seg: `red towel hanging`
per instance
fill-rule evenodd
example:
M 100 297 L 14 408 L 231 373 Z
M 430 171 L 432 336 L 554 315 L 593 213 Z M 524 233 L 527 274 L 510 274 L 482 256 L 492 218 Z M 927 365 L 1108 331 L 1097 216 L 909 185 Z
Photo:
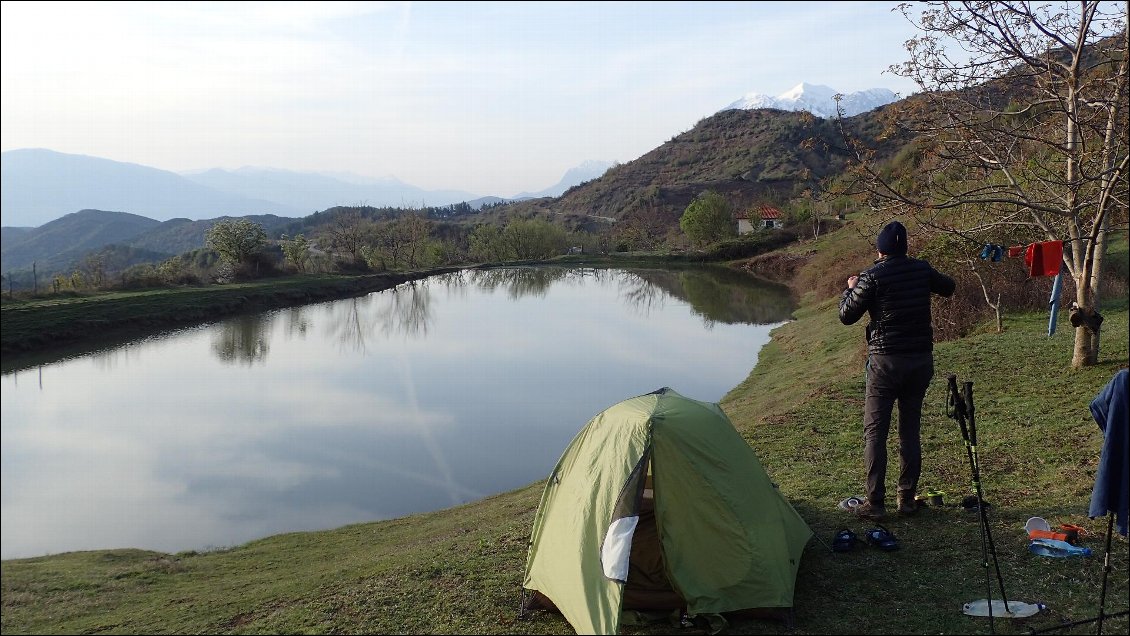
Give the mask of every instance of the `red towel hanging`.
M 1062 266 L 1063 242 L 1058 240 L 1030 244 L 1025 254 L 1025 262 L 1029 269 L 1029 277 L 1048 276 L 1054 276 L 1058 274 Z

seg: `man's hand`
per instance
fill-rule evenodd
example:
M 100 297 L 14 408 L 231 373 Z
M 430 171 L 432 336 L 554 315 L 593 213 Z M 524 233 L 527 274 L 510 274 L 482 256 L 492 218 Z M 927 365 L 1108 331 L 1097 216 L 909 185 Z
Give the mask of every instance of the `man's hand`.
M 854 289 L 857 283 L 858 279 L 858 275 L 852 275 L 847 280 L 847 285 L 848 289 Z

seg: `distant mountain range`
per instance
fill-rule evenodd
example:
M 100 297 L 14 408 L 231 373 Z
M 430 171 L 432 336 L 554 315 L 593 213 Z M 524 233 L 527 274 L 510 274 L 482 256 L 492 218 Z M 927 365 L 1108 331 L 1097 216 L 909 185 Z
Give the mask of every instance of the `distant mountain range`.
M 821 118 L 833 118 L 837 116 L 836 102 L 835 97 L 839 92 L 827 86 L 803 83 L 776 97 L 754 93 L 750 93 L 720 110 L 738 109 L 742 110 L 761 109 L 774 109 L 790 111 L 806 111 Z M 840 103 L 846 117 L 851 117 L 899 100 L 898 94 L 884 88 L 874 88 L 867 90 L 842 95 Z
M 180 217 L 164 221 L 129 213 L 88 209 L 71 213 L 34 228 L 4 227 L 0 242 L 0 271 L 7 273 L 32 268 L 33 262 L 40 273 L 69 272 L 88 254 L 113 245 L 128 248 L 137 254 L 139 262 L 155 262 L 203 247 L 207 230 L 227 216 L 198 221 Z M 270 233 L 293 222 L 294 218 L 271 215 L 249 215 L 243 217 L 261 225 Z
M 537 192 L 523 192 L 512 197 L 513 201 L 531 198 L 554 197 L 560 196 L 570 188 L 591 180 L 601 177 L 608 169 L 614 166 L 616 162 L 589 160 L 567 171 L 561 180 L 555 185 Z
M 245 167 L 232 171 L 216 169 L 182 175 L 188 180 L 216 191 L 249 199 L 279 201 L 302 211 L 294 216 L 304 216 L 336 206 L 359 206 L 417 208 L 428 206 L 442 206 L 481 199 L 481 195 L 455 190 L 426 190 L 407 184 L 392 177 L 379 179 L 351 176 L 343 178 L 308 172 L 299 172 L 268 168 Z
M 145 166 L 80 155 L 66 154 L 43 149 L 22 149 L 3 152 L 0 156 L 0 226 L 37 227 L 69 213 L 85 209 L 113 210 L 142 215 L 159 221 L 180 217 L 196 219 L 226 215 L 271 214 L 293 217 L 308 214 L 301 208 L 270 200 L 259 200 L 220 191 L 201 185 L 174 173 Z
M 135 164 L 82 155 L 67 154 L 45 149 L 20 149 L 0 153 L 0 226 L 35 228 L 70 213 L 87 209 L 110 210 L 140 215 L 159 221 L 181 218 L 197 220 L 228 216 L 269 215 L 298 218 L 337 206 L 359 206 L 411 208 L 448 205 L 465 202 L 473 208 L 509 201 L 558 195 L 571 187 L 601 175 L 612 163 L 590 161 L 568 171 L 559 183 L 540 192 L 522 193 L 513 197 L 483 196 L 456 190 L 424 190 L 391 177 L 377 179 L 348 175 L 332 175 L 265 168 L 217 169 L 181 174 Z

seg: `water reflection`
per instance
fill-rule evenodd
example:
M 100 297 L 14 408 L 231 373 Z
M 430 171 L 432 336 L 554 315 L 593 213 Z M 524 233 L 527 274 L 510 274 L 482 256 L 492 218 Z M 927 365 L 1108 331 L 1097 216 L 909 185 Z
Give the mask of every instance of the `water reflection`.
M 410 282 L 394 288 L 388 298 L 389 300 L 376 316 L 381 326 L 381 332 L 385 335 L 403 335 L 407 337 L 422 337 L 427 335 L 430 324 L 434 319 L 431 309 L 431 298 L 430 289 L 435 283 L 449 290 L 463 286 L 456 283 L 457 278 L 447 275 L 436 281 L 422 280 Z
M 288 337 L 305 337 L 305 336 L 313 323 L 303 308 L 290 308 L 282 311 L 286 325 L 285 332 Z
M 475 270 L 470 273 L 468 282 L 485 291 L 490 291 L 501 288 L 505 290 L 510 298 L 515 299 L 527 296 L 544 296 L 549 288 L 554 283 L 572 276 L 580 275 L 583 270 L 559 268 L 537 267 L 539 268 L 514 268 Z
M 366 351 L 371 336 L 425 338 L 436 319 L 431 307 L 433 289 L 450 298 L 465 298 L 469 291 L 490 292 L 503 291 L 508 299 L 544 298 L 554 284 L 581 284 L 585 279 L 601 285 L 615 284 L 620 301 L 645 316 L 653 310 L 662 309 L 665 299 L 671 297 L 687 302 L 708 328 L 719 322 L 727 324 L 770 324 L 787 320 L 792 309 L 790 298 L 782 288 L 753 281 L 748 275 L 724 269 L 654 270 L 620 270 L 591 268 L 526 267 L 463 270 L 425 279 L 407 282 L 381 294 L 348 299 L 330 304 L 329 332 L 341 346 L 358 351 Z M 250 364 L 263 361 L 270 349 L 269 336 L 274 316 L 267 314 L 225 322 L 212 347 L 220 360 Z M 311 307 L 286 309 L 286 336 L 304 335 L 315 321 L 309 315 L 319 310 Z
M 235 317 L 222 323 L 212 342 L 212 349 L 220 360 L 226 363 L 240 363 L 248 365 L 265 362 L 267 355 L 270 351 L 269 336 L 274 320 L 274 314 Z
M 636 273 L 648 283 L 672 296 L 686 301 L 708 326 L 718 322 L 728 324 L 765 324 L 788 320 L 792 310 L 792 305 L 788 296 L 773 286 L 751 286 L 745 274 L 728 270 L 684 270 L 678 271 L 650 270 Z
M 373 304 L 374 299 L 371 295 L 359 298 L 353 298 L 333 303 L 329 305 L 332 309 L 329 322 L 330 326 L 329 333 L 341 346 L 360 351 L 366 350 L 366 344 L 368 335 L 373 332 L 376 322 L 365 307 Z
M 513 268 L 452 273 L 366 296 L 228 320 L 149 339 L 94 354 L 4 374 L 0 410 L 3 559 L 81 549 L 132 547 L 172 551 L 231 545 L 275 533 L 333 527 L 431 510 L 469 501 L 542 479 L 579 428 L 597 412 L 618 401 L 665 386 L 699 399 L 716 400 L 748 375 L 773 325 L 787 318 L 788 298 L 782 289 L 698 271 Z

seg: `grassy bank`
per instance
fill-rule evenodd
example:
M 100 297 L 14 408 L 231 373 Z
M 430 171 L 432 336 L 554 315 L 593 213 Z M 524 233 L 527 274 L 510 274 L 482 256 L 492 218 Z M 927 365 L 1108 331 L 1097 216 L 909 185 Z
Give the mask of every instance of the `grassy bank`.
M 360 295 L 391 288 L 403 282 L 453 270 L 434 270 L 425 272 L 376 274 L 360 276 L 328 275 L 296 276 L 222 285 L 34 296 L 4 300 L 0 310 L 3 328 L 0 332 L 0 351 L 3 355 L 5 371 L 39 357 L 56 357 L 61 353 L 111 346 L 152 332 L 202 323 L 230 316 Z
M 1004 334 L 980 333 L 936 347 L 937 373 L 926 400 L 923 430 L 924 460 L 923 487 L 946 491 L 946 505 L 885 523 L 901 542 L 901 551 L 887 554 L 866 546 L 845 554 L 832 553 L 827 546 L 838 527 L 848 527 L 861 534 L 872 525 L 855 521 L 836 508 L 837 502 L 861 489 L 862 325 L 840 326 L 833 301 L 809 297 L 793 321 L 777 329 L 748 378 L 725 397 L 722 404 L 780 488 L 816 533 L 801 561 L 795 598 L 795 631 L 773 621 L 733 619 L 727 632 L 819 634 L 989 633 L 989 620 L 961 615 L 962 603 L 986 596 L 987 576 L 977 518 L 956 505 L 971 485 L 965 449 L 957 424 L 944 414 L 945 375 L 973 382 L 982 476 L 996 552 L 1009 599 L 1045 603 L 1049 609 L 1028 620 L 995 622 L 997 633 L 1016 633 L 1097 615 L 1106 522 L 1086 517 L 1102 437 L 1088 410 L 1089 401 L 1130 358 L 1126 297 L 1105 304 L 1101 364 L 1076 372 L 1069 368 L 1072 332 L 1064 318 L 1055 337 L 1046 336 L 1047 313 L 1006 315 Z M 562 617 L 541 612 L 519 622 L 517 612 L 528 537 L 542 484 L 533 485 L 449 510 L 325 531 L 279 535 L 224 550 L 170 554 L 131 550 L 92 551 L 6 561 L 2 565 L 2 633 L 573 633 Z M 1083 526 L 1096 557 L 1057 560 L 1028 555 L 1023 523 L 1032 515 Z M 1115 537 L 1106 611 L 1127 610 L 1128 542 Z M 1128 622 L 1122 617 L 1103 626 L 1110 633 L 1126 633 Z M 624 630 L 633 633 L 670 633 L 669 624 Z M 1075 631 L 1092 634 L 1094 624 Z M 993 597 L 1000 598 L 993 575 Z

